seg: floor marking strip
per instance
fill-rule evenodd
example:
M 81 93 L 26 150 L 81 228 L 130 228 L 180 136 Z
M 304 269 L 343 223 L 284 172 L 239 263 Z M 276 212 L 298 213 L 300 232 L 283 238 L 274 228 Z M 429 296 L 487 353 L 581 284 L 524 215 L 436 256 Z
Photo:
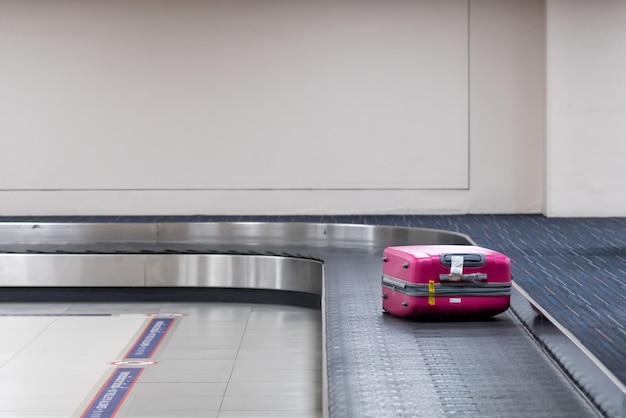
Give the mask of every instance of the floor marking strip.
M 175 320 L 174 318 L 152 318 L 141 335 L 124 358 L 147 359 L 151 357 L 157 349 L 164 339 L 167 333 L 171 328 Z
M 145 370 L 144 366 L 152 366 L 158 362 L 147 360 L 155 353 L 174 323 L 175 318 L 164 318 L 154 317 L 147 324 L 141 334 L 123 360 L 114 361 L 110 364 L 118 366 L 99 390 L 97 394 L 80 417 L 85 418 L 111 418 L 115 416 L 141 374 Z M 134 367 L 119 367 L 121 366 L 136 366 Z
M 144 369 L 142 368 L 117 368 L 112 374 L 82 415 L 81 418 L 110 418 L 115 416 L 127 396 Z

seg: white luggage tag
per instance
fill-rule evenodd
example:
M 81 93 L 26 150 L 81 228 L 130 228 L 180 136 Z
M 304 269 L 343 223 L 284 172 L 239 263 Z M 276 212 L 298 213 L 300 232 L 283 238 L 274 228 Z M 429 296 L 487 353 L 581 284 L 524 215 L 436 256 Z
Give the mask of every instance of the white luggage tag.
M 449 281 L 462 281 L 463 269 L 464 257 L 459 255 L 451 255 L 451 268 L 449 277 Z

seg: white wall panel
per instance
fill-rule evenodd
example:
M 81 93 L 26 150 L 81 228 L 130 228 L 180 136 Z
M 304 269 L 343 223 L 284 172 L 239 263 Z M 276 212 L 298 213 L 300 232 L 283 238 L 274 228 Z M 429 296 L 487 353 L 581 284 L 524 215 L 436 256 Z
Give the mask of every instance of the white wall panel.
M 468 212 L 491 213 L 534 213 L 541 212 L 544 198 L 545 172 L 545 5 L 544 1 L 530 0 L 504 1 L 498 0 L 472 0 L 470 11 L 470 116 L 471 206 Z
M 446 0 L 290 1 L 286 0 L 190 1 L 39 1 L 19 0 L 0 3 L 0 135 L 4 157 L 0 169 L 0 190 L 94 190 L 151 189 L 159 190 L 264 189 L 462 189 L 468 188 L 468 1 Z
M 172 191 L 20 191 L 0 192 L 2 215 L 154 215 L 196 215 L 200 214 L 227 215 L 354 214 L 407 214 L 411 213 L 442 214 L 464 214 L 469 206 L 469 192 L 453 190 L 420 190 L 416 191 L 396 190 L 222 190 L 196 191 L 184 190 Z
M 626 216 L 626 184 L 624 170 L 626 153 L 626 2 L 618 0 L 600 0 L 591 2 L 582 0 L 548 0 L 547 6 L 548 131 L 547 214 L 551 216 Z
M 288 1 L 284 0 L 167 1 L 163 0 L 68 1 L 7 0 L 0 2 L 0 139 L 3 159 L 0 165 L 0 215 L 227 214 L 411 213 L 536 213 L 542 210 L 545 119 L 544 87 L 545 49 L 544 0 L 365 0 Z

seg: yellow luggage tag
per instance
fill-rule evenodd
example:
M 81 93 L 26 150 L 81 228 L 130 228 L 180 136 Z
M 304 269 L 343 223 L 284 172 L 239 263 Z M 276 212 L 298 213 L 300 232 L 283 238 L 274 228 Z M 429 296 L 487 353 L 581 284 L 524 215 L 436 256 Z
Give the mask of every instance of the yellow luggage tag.
M 428 287 L 428 304 L 431 305 L 435 305 L 435 284 L 434 280 L 429 280 Z

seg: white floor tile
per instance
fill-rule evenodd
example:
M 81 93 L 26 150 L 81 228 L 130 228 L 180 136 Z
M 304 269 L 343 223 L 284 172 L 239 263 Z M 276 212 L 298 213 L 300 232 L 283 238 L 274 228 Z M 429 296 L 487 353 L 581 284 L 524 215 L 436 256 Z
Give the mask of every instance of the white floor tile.
M 158 355 L 158 359 L 163 361 L 171 359 L 185 359 L 189 360 L 194 359 L 216 359 L 233 360 L 238 357 L 238 348 L 226 349 L 173 349 L 169 346 L 168 349 L 163 351 Z
M 217 369 L 209 372 L 205 370 L 166 370 L 162 371 L 155 367 L 156 368 L 146 370 L 141 377 L 141 382 L 153 382 L 162 383 L 173 382 L 178 383 L 213 382 L 227 382 L 230 380 L 232 372 L 228 369 Z
M 292 339 L 315 339 L 319 340 L 321 336 L 321 329 L 314 328 L 304 329 L 290 329 L 286 330 L 282 329 L 264 329 L 253 328 L 245 330 L 245 338 L 265 338 L 289 340 Z
M 66 409 L 68 410 L 50 411 L 6 411 L 4 412 L 0 411 L 0 418 L 67 418 L 73 416 L 74 410 Z
M 172 410 L 166 412 L 152 411 L 131 411 L 127 413 L 122 409 L 114 418 L 187 418 L 218 418 L 219 415 L 219 411 L 194 411 Z M 298 416 L 293 418 L 299 418 Z
M 13 396 L 30 396 L 34 397 L 47 396 L 76 396 L 76 392 L 82 392 L 86 396 L 90 389 L 96 383 L 99 373 L 97 373 L 93 376 L 83 373 L 75 372 L 69 378 L 67 373 L 58 373 L 56 378 L 45 381 L 37 379 L 12 379 L 9 381 L 0 381 L 0 393 L 4 396 L 8 397 Z
M 132 415 L 136 412 L 153 412 L 164 413 L 168 411 L 219 411 L 223 397 L 207 395 L 201 396 L 181 396 L 169 395 L 165 397 L 161 396 L 134 396 L 125 403 L 123 408 L 126 414 Z
M 100 358 L 92 359 L 72 359 L 62 360 L 46 358 L 32 358 L 22 359 L 18 356 L 5 364 L 2 368 L 2 373 L 21 372 L 67 371 L 77 371 L 95 369 L 106 369 L 110 367 L 110 361 L 115 359 L 104 359 Z
M 218 322 L 220 321 L 209 322 L 192 317 L 187 317 L 182 320 L 177 323 L 177 330 L 188 332 L 189 331 L 201 331 L 218 332 L 223 330 L 230 331 L 235 331 L 243 333 L 248 323 L 244 321 L 240 321 Z
M 321 371 L 315 370 L 275 370 L 271 371 L 259 370 L 233 370 L 230 380 L 232 382 L 321 382 Z
M 49 303 L 45 302 L 29 303 L 1 302 L 0 305 L 0 314 L 57 314 L 65 313 L 70 307 L 72 303 Z
M 319 398 L 321 403 L 321 385 L 317 382 L 230 382 L 226 389 L 226 396 L 270 396 L 274 395 L 287 396 L 292 396 L 294 395 L 315 397 Z
M 23 382 L 35 382 L 46 383 L 50 385 L 55 385 L 66 384 L 75 380 L 81 381 L 87 379 L 97 382 L 103 374 L 112 369 L 113 366 L 106 366 L 102 368 L 86 369 L 80 371 L 58 370 L 4 370 L 4 368 L 0 368 L 0 383 Z
M 132 393 L 136 396 L 177 396 L 181 397 L 188 396 L 202 396 L 206 395 L 213 396 L 223 396 L 226 390 L 227 382 L 210 382 L 188 383 L 173 383 L 169 382 L 163 383 L 145 383 L 140 380 L 132 389 Z
M 264 330 L 274 330 L 278 329 L 283 330 L 293 330 L 295 331 L 304 329 L 309 330 L 317 330 L 321 326 L 321 322 L 314 322 L 306 320 L 268 320 L 266 321 L 262 318 L 258 318 L 248 322 L 246 329 L 251 330 L 255 329 Z
M 236 360 L 197 359 L 161 359 L 158 368 L 161 371 L 177 370 L 182 371 L 188 370 L 205 371 L 209 372 L 216 370 L 232 370 Z
M 251 307 L 243 305 L 217 305 L 212 306 L 206 305 L 195 305 L 191 304 L 187 306 L 180 306 L 175 308 L 169 306 L 161 310 L 161 312 L 176 313 L 181 313 L 193 316 L 195 320 L 199 320 L 207 322 L 234 322 L 247 321 L 250 315 Z
M 240 347 L 241 343 L 241 339 L 237 338 L 222 339 L 218 338 L 212 339 L 204 339 L 200 338 L 196 339 L 186 339 L 172 338 L 172 340 L 167 343 L 167 349 L 218 349 L 236 349 Z
M 176 318 L 174 326 L 153 358 L 158 364 L 146 367 L 116 417 L 220 418 L 319 418 L 321 383 L 321 317 L 319 311 L 279 306 L 189 303 L 119 304 L 86 304 L 21 304 L 0 306 L 0 311 L 55 313 L 113 313 L 113 316 L 0 317 L 0 380 L 0 418 L 76 417 L 93 398 L 115 368 L 110 362 L 122 359 L 151 319 L 147 314 L 153 312 L 183 313 L 187 315 Z
M 55 317 L 0 317 L 0 336 L 10 336 L 10 338 L 0 338 L 0 351 L 10 351 L 14 352 L 20 350 L 42 334 L 57 318 Z
M 308 347 L 297 347 L 283 348 L 280 350 L 269 348 L 260 348 L 256 349 L 244 348 L 239 349 L 237 356 L 237 360 L 254 360 L 277 359 L 287 359 L 310 358 L 319 360 L 321 365 L 322 351 L 321 346 L 317 347 L 306 346 Z
M 135 327 L 136 329 L 131 332 L 125 332 L 122 330 L 77 330 L 55 331 L 46 330 L 37 337 L 39 341 L 52 340 L 86 341 L 92 341 L 96 344 L 100 341 L 121 340 L 128 341 L 133 337 L 134 333 L 140 327 Z
M 18 333 L 40 332 L 58 319 L 58 317 L 51 316 L 41 317 L 35 316 L 31 317 L 27 316 L 0 316 L 0 332 L 14 332 Z
M 16 348 L 18 349 L 7 351 L 0 351 L 0 367 L 2 367 L 5 363 L 11 359 L 19 352 L 19 348 Z
M 220 411 L 218 417 L 219 418 L 322 418 L 323 414 L 319 411 Z
M 247 360 L 241 359 L 237 359 L 234 367 L 234 371 L 257 370 L 275 371 L 276 370 L 317 370 L 321 368 L 321 362 L 319 359 L 301 358 L 284 358 L 282 359 L 265 359 L 261 361 L 257 359 Z
M 92 341 L 52 340 L 35 340 L 20 352 L 20 356 L 35 358 L 44 357 L 48 359 L 63 360 L 86 358 L 92 359 L 99 358 L 105 361 L 112 361 L 124 355 L 127 350 L 124 350 L 128 344 L 128 340 L 115 340 L 99 341 L 97 344 Z
M 40 396 L 36 397 L 30 396 L 0 396 L 0 412 L 4 413 L 23 412 L 35 412 L 39 413 L 44 412 L 57 412 L 66 411 L 70 408 L 74 410 L 78 407 L 82 399 L 76 396 Z
M 241 342 L 241 349 L 257 349 L 270 348 L 279 350 L 280 349 L 289 349 L 295 346 L 301 347 L 304 349 L 317 349 L 321 341 L 313 339 L 297 340 L 298 341 L 290 340 L 273 339 L 253 338 L 244 338 Z
M 321 409 L 316 399 L 312 399 L 307 396 L 295 396 L 225 396 L 221 407 L 221 411 L 235 410 L 236 411 L 250 410 L 255 411 L 263 410 L 280 411 L 315 411 Z
M 91 316 L 71 317 L 60 317 L 45 331 L 51 331 L 56 332 L 63 331 L 108 332 L 117 332 L 121 334 L 133 333 L 140 327 L 148 322 L 150 318 L 142 314 L 126 314 L 122 315 L 108 316 L 89 317 Z
M 182 339 L 223 339 L 221 338 L 230 339 L 242 339 L 244 335 L 244 331 L 237 329 L 219 329 L 215 330 L 209 329 L 199 329 L 191 330 L 177 328 L 175 331 L 177 338 Z
M 84 313 L 88 314 L 101 313 L 126 314 L 145 314 L 153 312 L 158 312 L 162 305 L 162 303 L 150 303 L 144 302 L 140 303 L 129 302 L 125 303 L 74 303 L 64 312 L 69 314 Z

